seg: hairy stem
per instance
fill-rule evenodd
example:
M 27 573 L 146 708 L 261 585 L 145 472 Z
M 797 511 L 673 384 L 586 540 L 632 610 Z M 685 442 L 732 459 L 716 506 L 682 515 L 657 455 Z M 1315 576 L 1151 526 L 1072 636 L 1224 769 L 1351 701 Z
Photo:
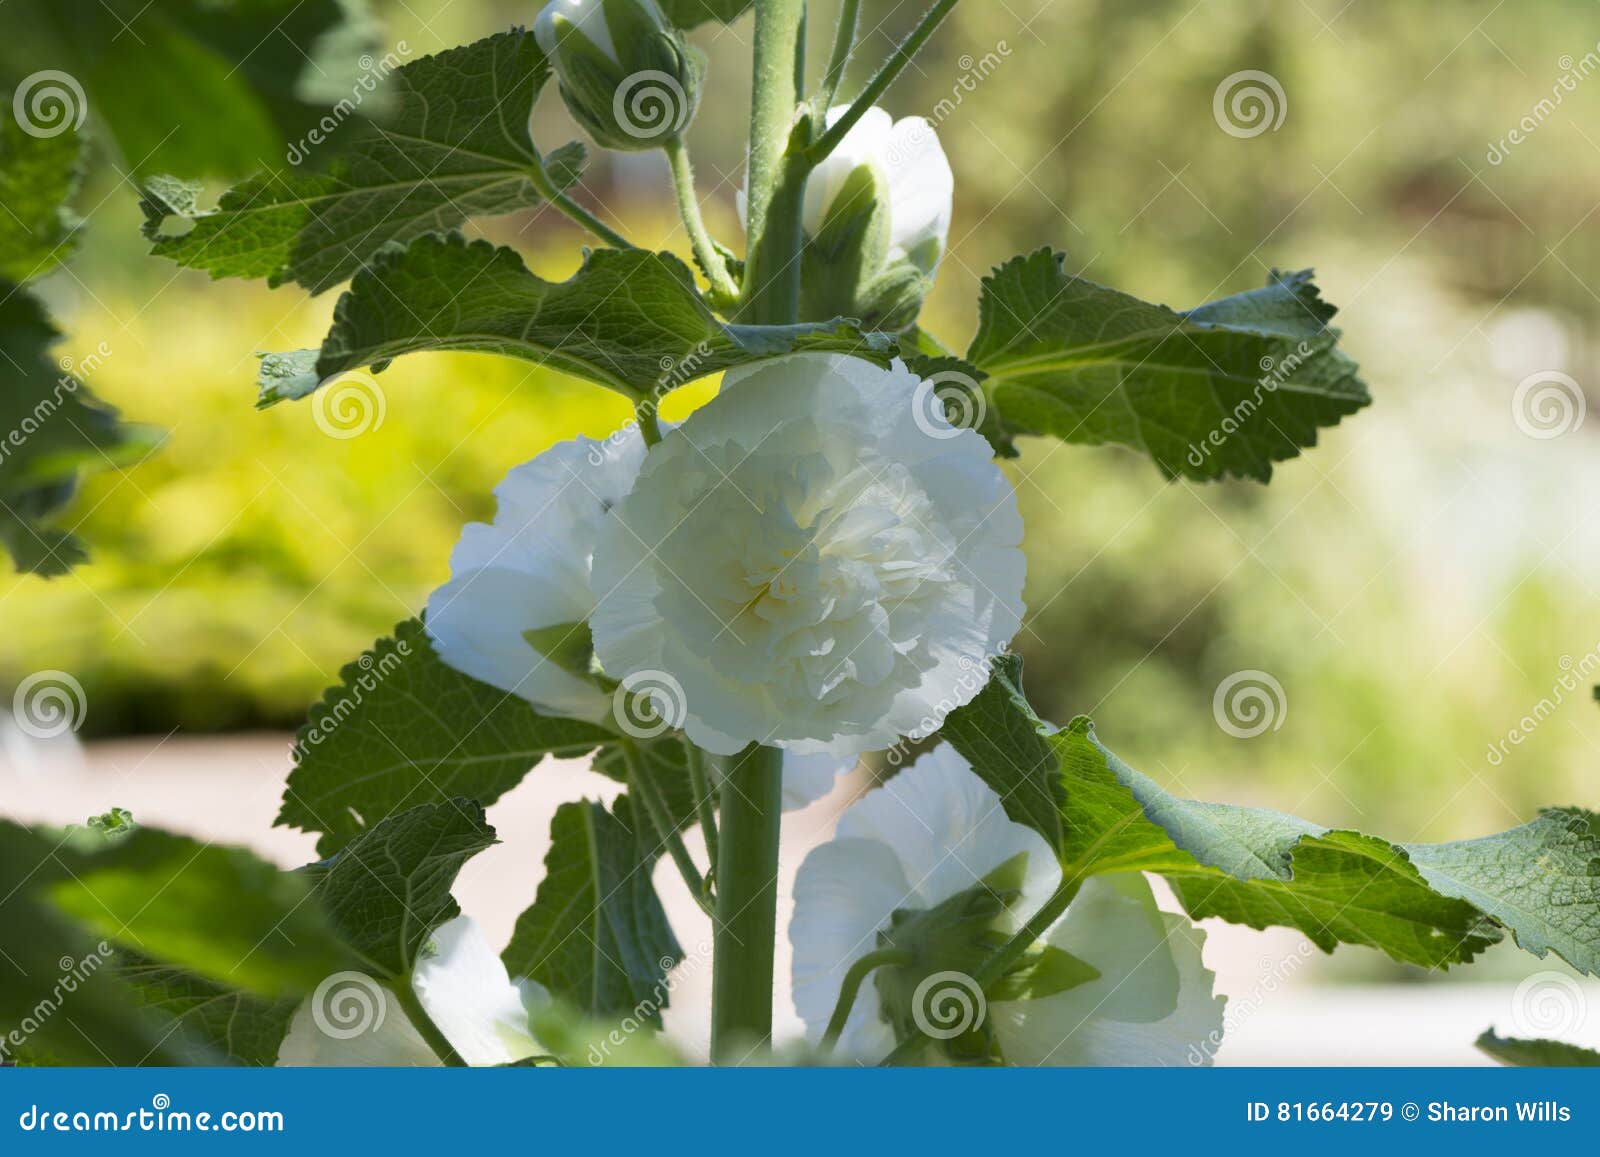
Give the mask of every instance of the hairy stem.
M 703 221 L 694 183 L 693 171 L 687 147 L 679 137 L 672 137 L 663 147 L 670 165 L 680 215 L 688 232 L 695 256 L 710 284 L 714 302 L 724 309 L 738 300 L 739 289 L 733 280 Z
M 814 114 L 821 120 L 826 114 L 833 101 L 853 53 L 859 16 L 860 0 L 843 0 L 840 10 L 828 66 L 813 103 Z
M 636 248 L 632 243 L 557 188 L 540 162 L 534 162 L 525 171 L 535 188 L 553 207 L 612 247 L 622 249 Z
M 871 972 L 882 966 L 911 963 L 913 956 L 908 950 L 890 947 L 876 950 L 861 957 L 852 964 L 842 983 L 839 997 L 821 1041 L 821 1050 L 824 1055 L 831 1053 L 844 1028 L 862 985 Z
M 787 147 L 800 97 L 798 76 L 803 59 L 804 0 L 756 0 L 754 66 L 749 147 L 747 234 L 749 239 L 740 319 L 751 323 L 783 325 L 798 321 L 800 293 L 800 225 L 806 167 Z
M 444 1066 L 451 1067 L 466 1067 L 467 1063 L 463 1060 L 429 1015 L 414 990 L 409 975 L 394 982 L 391 989 L 410 1022 Z
M 738 1064 L 743 1052 L 771 1043 L 779 836 L 782 798 L 782 751 L 754 743 L 723 763 L 720 844 L 716 870 L 716 889 L 711 1046 L 713 1061 Z
M 937 0 L 913 29 L 875 73 L 839 120 L 805 151 L 806 161 L 814 166 L 829 155 L 860 118 L 883 94 L 897 78 L 960 0 Z

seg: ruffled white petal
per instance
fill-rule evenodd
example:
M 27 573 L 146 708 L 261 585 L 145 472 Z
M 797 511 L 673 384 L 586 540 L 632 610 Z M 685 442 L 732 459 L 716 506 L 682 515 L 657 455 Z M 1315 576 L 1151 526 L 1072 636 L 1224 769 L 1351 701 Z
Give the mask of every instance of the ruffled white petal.
M 536 651 L 523 636 L 527 631 L 586 621 L 595 604 L 589 581 L 595 540 L 611 508 L 632 488 L 645 452 L 639 431 L 629 428 L 603 443 L 585 437 L 557 444 L 529 462 L 514 468 L 496 490 L 497 510 L 493 524 L 469 523 L 451 556 L 453 578 L 429 598 L 425 625 L 442 659 L 456 669 L 523 698 L 547 713 L 599 721 L 610 711 L 610 697 Z
M 861 359 L 809 353 L 727 373 L 721 393 L 651 451 L 634 489 L 604 524 L 594 557 L 594 645 L 608 675 L 665 672 L 683 688 L 689 736 L 712 752 L 731 754 L 748 742 L 774 743 L 798 752 L 852 756 L 936 729 L 943 717 L 982 689 L 984 665 L 1017 631 L 1022 613 L 1021 521 L 1014 494 L 981 437 L 971 430 L 931 432 L 915 413 L 918 379 L 898 363 L 889 371 Z
M 1007 1063 L 1015 1065 L 1209 1065 L 1209 1044 L 1221 1035 L 1225 998 L 1213 995 L 1214 975 L 1202 965 L 1203 933 L 1180 916 L 1159 911 L 1148 884 L 1138 874 L 1091 877 L 1046 940 L 1094 966 L 1102 973 L 1098 980 L 1036 1000 L 992 1003 L 988 1011 Z

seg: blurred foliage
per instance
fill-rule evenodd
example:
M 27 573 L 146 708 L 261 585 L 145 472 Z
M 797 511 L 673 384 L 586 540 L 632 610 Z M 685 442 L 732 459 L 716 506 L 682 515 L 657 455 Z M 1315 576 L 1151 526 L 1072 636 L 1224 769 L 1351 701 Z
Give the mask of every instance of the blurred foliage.
M 979 278 L 1004 258 L 1047 242 L 1067 249 L 1069 269 L 1176 306 L 1259 285 L 1269 268 L 1314 265 L 1377 402 L 1279 470 L 1271 486 L 1167 484 L 1132 454 L 1025 441 L 1014 470 L 1029 526 L 1031 612 L 1020 639 L 1033 701 L 1057 719 L 1092 711 L 1108 744 L 1178 793 L 1273 806 L 1415 840 L 1500 830 L 1549 802 L 1593 805 L 1600 711 L 1560 683 L 1600 662 L 1592 583 L 1600 548 L 1592 517 L 1598 420 L 1560 439 L 1530 439 L 1512 421 L 1511 394 L 1526 374 L 1553 369 L 1596 382 L 1595 183 L 1600 174 L 1600 76 L 1586 77 L 1497 165 L 1488 152 L 1597 45 L 1592 3 L 1382 5 L 1362 2 L 977 0 L 962 6 L 887 102 L 895 113 L 932 115 L 957 173 L 956 228 L 925 320 L 952 343 L 970 333 Z M 46 667 L 72 671 L 87 688 L 89 733 L 293 725 L 342 663 L 424 603 L 465 520 L 487 517 L 501 475 L 561 437 L 612 430 L 626 410 L 603 390 L 488 357 L 420 355 L 379 376 L 387 407 L 382 427 L 344 441 L 323 435 L 306 404 L 252 412 L 254 352 L 307 346 L 322 334 L 335 296 L 218 282 L 143 257 L 133 206 L 104 174 L 83 193 L 88 244 L 43 290 L 69 333 L 60 353 L 111 346 L 89 385 L 113 404 L 172 431 L 163 451 L 134 468 L 93 478 L 78 507 L 95 561 L 61 580 L 1 577 L 0 682 Z M 713 86 L 690 136 L 713 231 L 736 243 L 749 21 L 693 34 L 712 59 Z M 687 253 L 659 156 L 598 159 L 579 192 L 639 240 Z M 378 3 L 380 50 L 403 38 L 416 56 L 533 18 L 533 4 Z M 1271 72 L 1288 102 L 1282 128 L 1246 139 L 1220 131 L 1212 97 L 1222 79 L 1245 68 Z M 1215 724 L 1212 698 L 1219 681 L 1242 668 L 1269 671 L 1284 688 L 1286 708 L 1259 738 L 1236 739 Z M 494 221 L 488 235 L 524 249 L 541 276 L 566 276 L 583 239 L 549 213 Z M 867 0 L 857 80 L 914 18 L 916 6 Z M 575 129 L 549 95 L 534 122 L 543 142 L 570 140 Z M 831 31 L 829 4 L 819 2 L 810 29 L 818 60 Z M 1533 713 L 1544 714 L 1524 742 L 1489 752 Z M 704 384 L 671 399 L 669 418 L 708 394 Z

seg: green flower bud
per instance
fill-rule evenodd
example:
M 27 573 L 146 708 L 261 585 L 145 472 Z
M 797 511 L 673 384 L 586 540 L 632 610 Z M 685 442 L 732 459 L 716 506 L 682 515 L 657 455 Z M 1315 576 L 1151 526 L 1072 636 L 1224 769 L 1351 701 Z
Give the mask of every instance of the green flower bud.
M 851 316 L 873 329 L 900 330 L 914 323 L 944 251 L 953 201 L 953 175 L 930 124 L 914 116 L 895 123 L 883 109 L 870 109 L 809 177 L 802 218 L 807 243 L 802 260 L 802 321 L 824 321 L 836 316 Z M 829 111 L 830 124 L 844 112 L 841 107 Z
M 540 13 L 534 25 L 535 38 L 556 71 L 563 100 L 574 117 L 602 147 L 625 151 L 655 149 L 683 133 L 692 119 L 698 103 L 703 64 L 699 55 L 687 45 L 681 32 L 668 23 L 654 0 L 553 0 Z

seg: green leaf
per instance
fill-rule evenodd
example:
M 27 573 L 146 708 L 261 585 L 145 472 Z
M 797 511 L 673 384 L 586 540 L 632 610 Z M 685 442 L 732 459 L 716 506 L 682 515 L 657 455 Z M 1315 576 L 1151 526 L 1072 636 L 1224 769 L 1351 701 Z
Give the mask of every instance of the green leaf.
M 1578 808 L 1544 810 L 1534 821 L 1508 831 L 1480 838 L 1433 845 L 1413 844 L 1402 846 L 1434 891 L 1469 902 L 1510 929 L 1519 947 L 1542 958 L 1552 949 L 1574 967 L 1591 975 L 1600 975 L 1600 842 L 1595 835 L 1596 816 Z
M 380 822 L 350 843 L 327 866 L 317 891 L 339 935 L 386 979 L 405 980 L 434 930 L 461 912 L 450 891 L 465 861 L 496 842 L 494 829 L 487 824 L 482 806 L 464 798 L 410 808 Z
M 386 638 L 341 671 L 341 685 L 330 689 L 297 736 L 294 758 L 277 824 L 321 833 L 319 854 L 331 855 L 396 811 L 464 796 L 487 807 L 511 788 L 546 755 L 582 755 L 612 737 L 610 732 L 588 722 L 540 716 L 528 702 L 455 671 L 439 658 L 418 619 L 400 623 L 393 638 Z
M 396 108 L 391 118 L 351 117 L 321 144 L 308 146 L 314 160 L 326 150 L 326 168 L 315 170 L 278 165 L 225 192 L 216 210 L 199 210 L 193 187 L 167 181 L 150 181 L 145 194 L 146 232 L 156 254 L 221 277 L 264 277 L 272 287 L 292 280 L 317 293 L 345 281 L 387 243 L 408 241 L 425 233 L 453 228 L 471 217 L 501 215 L 543 203 L 528 174 L 541 161 L 528 133 L 528 115 L 550 69 L 530 32 L 506 32 L 399 67 L 390 77 Z M 583 148 L 573 143 L 550 156 L 547 166 L 560 186 L 575 180 L 583 164 Z M 170 236 L 172 219 L 191 227 Z
M 671 23 L 680 28 L 691 28 L 702 23 L 715 20 L 724 23 L 731 23 L 750 7 L 754 0 L 660 0 L 660 6 L 664 14 Z
M 1580 1046 L 1544 1039 L 1501 1038 L 1491 1029 L 1484 1032 L 1476 1042 L 1476 1047 L 1504 1065 L 1530 1067 L 1600 1067 L 1600 1052 Z
M 999 795 L 1008 817 L 1039 832 L 1052 848 L 1062 848 L 1065 836 L 1061 814 L 1067 802 L 1057 752 L 1028 705 L 1021 689 L 1021 659 L 1009 654 L 996 658 L 994 672 L 984 689 L 969 704 L 946 717 L 941 733 L 969 762 L 977 774 Z
M 512 977 L 529 977 L 545 985 L 556 998 L 595 1018 L 631 1014 L 656 1024 L 668 998 L 663 979 L 682 954 L 652 884 L 651 871 L 660 854 L 648 826 L 633 814 L 632 802 L 623 795 L 610 811 L 595 801 L 562 804 L 552 822 L 552 841 L 535 902 L 520 915 L 503 958 Z
M 64 1064 L 97 1065 L 185 1064 L 200 1060 L 184 1034 L 170 1034 L 161 1021 L 140 1007 L 140 1001 L 116 974 L 111 947 L 67 919 L 47 898 L 48 889 L 65 879 L 78 854 L 70 834 L 34 832 L 0 819 L 0 976 L 0 1060 L 15 1061 L 23 1054 Z M 13 1033 L 23 1038 L 19 1048 Z
M 697 822 L 697 803 L 688 770 L 683 742 L 678 736 L 670 733 L 654 739 L 633 741 L 639 753 L 641 772 L 650 778 L 661 794 L 670 816 L 679 829 Z M 593 770 L 625 785 L 631 783 L 625 751 L 615 743 L 601 747 L 595 754 L 592 765 Z
M 1062 254 L 1043 249 L 1006 263 L 984 280 L 979 327 L 966 359 L 987 375 L 983 386 L 1004 430 L 1053 435 L 1069 442 L 1124 445 L 1148 453 L 1166 475 L 1208 480 L 1230 474 L 1268 481 L 1274 464 L 1316 443 L 1318 429 L 1336 424 L 1371 401 L 1354 363 L 1337 349 L 1338 331 L 1326 326 L 1335 310 L 1321 299 L 1308 271 L 1272 275 L 1266 288 L 1180 312 L 1148 303 L 1064 272 Z
M 30 281 L 50 271 L 65 258 L 71 248 L 79 221 L 68 206 L 78 189 L 82 174 L 83 137 L 70 126 L 51 136 L 42 136 L 26 131 L 16 116 L 0 116 L 0 223 L 0 278 L 19 283 Z M 0 100 L 7 110 L 11 108 L 11 94 L 0 90 Z
M 1282 812 L 1180 799 L 1129 767 L 1099 742 L 1086 718 L 1057 733 L 1028 709 L 1016 661 L 1002 660 L 984 691 L 947 721 L 944 733 L 1002 798 L 1012 819 L 1032 825 L 1057 846 L 1068 879 L 1107 872 L 1150 871 L 1165 875 L 1192 918 L 1218 917 L 1257 928 L 1280 925 L 1296 928 L 1326 951 L 1341 943 L 1372 946 L 1403 962 L 1434 969 L 1469 960 L 1511 929 L 1519 944 L 1541 955 L 1552 948 L 1579 969 L 1593 969 L 1600 917 L 1599 864 L 1590 814 L 1575 810 L 1547 812 L 1532 824 L 1495 836 L 1452 844 L 1402 846 L 1358 832 L 1331 830 Z M 1059 776 L 1059 827 L 1045 820 L 1038 805 L 1047 775 Z
M 37 299 L 25 290 L 0 280 L 0 538 L 20 570 L 46 575 L 63 573 L 86 556 L 83 546 L 72 534 L 46 525 L 71 499 L 81 470 L 123 466 L 148 452 L 159 441 L 152 429 L 120 423 L 116 411 L 97 401 L 79 379 L 48 353 L 60 336 Z
M 149 828 L 141 828 L 76 859 L 68 877 L 55 883 L 48 894 L 59 910 L 110 941 L 164 963 L 184 968 L 216 983 L 271 999 L 311 990 L 329 974 L 351 966 L 351 957 L 317 904 L 310 901 L 313 880 L 305 874 L 284 872 L 243 849 L 224 847 Z
M 114 140 L 126 168 L 140 172 L 165 171 L 187 176 L 242 176 L 282 156 L 286 142 L 303 136 L 336 101 L 360 99 L 361 53 L 376 49 L 359 4 L 346 0 L 98 0 L 91 4 L 64 4 L 56 0 L 9 0 L 6 6 L 6 37 L 0 48 L 7 72 L 20 76 L 45 68 L 67 72 L 84 95 L 73 102 Z
M 301 1002 L 299 995 L 271 1000 L 222 986 L 182 969 L 163 965 L 131 953 L 122 954 L 127 958 L 118 966 L 117 974 L 132 988 L 138 1002 L 177 1025 L 188 1037 L 209 1044 L 219 1057 L 231 1063 L 246 1066 L 273 1066 L 294 1014 Z
M 516 251 L 452 235 L 431 235 L 379 252 L 338 302 L 333 325 L 310 374 L 300 362 L 265 361 L 259 406 L 302 396 L 333 375 L 367 365 L 381 370 L 394 356 L 421 351 L 465 350 L 520 358 L 605 385 L 631 396 L 662 393 L 689 380 L 800 348 L 837 350 L 883 358 L 889 339 L 860 333 L 844 323 L 774 327 L 731 326 L 719 321 L 697 294 L 689 268 L 670 255 L 637 250 L 600 250 L 589 254 L 581 269 L 565 282 L 549 283 L 529 271 Z

